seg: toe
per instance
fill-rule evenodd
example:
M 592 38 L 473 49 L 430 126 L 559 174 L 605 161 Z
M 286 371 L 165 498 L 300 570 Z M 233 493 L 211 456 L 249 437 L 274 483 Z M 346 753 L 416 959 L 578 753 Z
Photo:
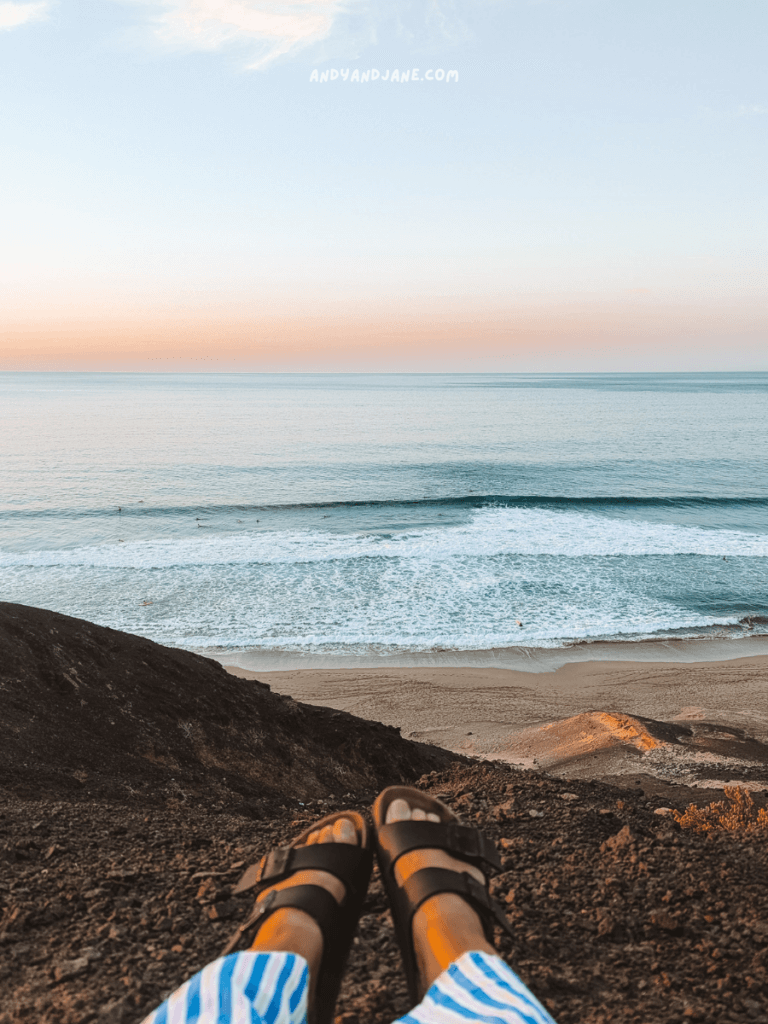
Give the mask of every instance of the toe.
M 320 834 L 319 831 L 314 831 L 309 834 L 306 840 L 306 845 L 312 845 L 317 843 Z
M 412 810 L 411 815 L 412 820 L 419 821 L 423 821 L 427 820 L 427 813 L 421 808 L 417 807 Z
M 434 823 L 440 823 L 441 820 L 439 815 L 433 812 L 428 812 L 426 816 L 427 820 Z
M 346 843 L 352 845 L 357 845 L 357 833 L 353 822 L 348 818 L 340 818 L 334 823 L 332 828 L 334 841 L 338 843 Z
M 403 799 L 398 798 L 392 801 L 387 809 L 386 820 L 386 824 L 409 820 L 411 817 L 411 810 L 407 802 Z
M 333 825 L 327 825 L 321 830 L 318 841 L 320 843 L 330 843 L 334 842 Z

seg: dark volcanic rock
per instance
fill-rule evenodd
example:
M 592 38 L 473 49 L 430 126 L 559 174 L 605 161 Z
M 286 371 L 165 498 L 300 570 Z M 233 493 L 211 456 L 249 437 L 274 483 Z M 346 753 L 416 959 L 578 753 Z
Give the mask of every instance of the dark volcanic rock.
M 271 693 L 266 685 L 233 677 L 212 660 L 60 614 L 19 605 L 0 603 L 0 784 L 18 795 L 65 793 L 113 798 L 153 797 L 222 801 L 229 806 L 247 807 L 256 817 L 274 803 L 376 788 L 450 764 L 456 757 L 440 749 L 407 741 L 393 728 L 361 720 L 346 713 L 298 704 L 290 698 Z
M 504 870 L 491 883 L 513 926 L 514 939 L 497 933 L 501 953 L 550 1009 L 559 1024 L 768 1023 L 768 851 L 764 832 L 700 834 L 682 830 L 639 793 L 628 793 L 601 784 L 552 779 L 498 765 L 458 766 L 420 779 L 421 787 L 443 797 L 465 820 L 486 832 L 499 846 Z M 259 821 L 187 804 L 145 807 L 99 801 L 24 800 L 0 794 L 0 829 L 17 859 L 0 862 L 0 1024 L 135 1024 L 171 990 L 219 954 L 229 933 L 250 909 L 251 899 L 230 895 L 244 863 L 292 837 L 318 817 L 343 805 L 365 810 L 372 793 L 292 807 Z M 386 898 L 374 873 L 337 1010 L 343 1021 L 388 1024 L 409 1007 Z

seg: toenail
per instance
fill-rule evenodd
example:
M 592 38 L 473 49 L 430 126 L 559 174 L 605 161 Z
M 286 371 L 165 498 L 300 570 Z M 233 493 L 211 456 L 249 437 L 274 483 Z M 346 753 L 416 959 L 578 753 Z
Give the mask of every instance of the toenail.
M 392 801 L 387 810 L 386 819 L 386 823 L 395 823 L 401 821 L 409 820 L 411 816 L 411 810 L 408 804 L 404 799 L 399 798 Z
M 341 818 L 336 821 L 333 826 L 334 841 L 349 844 L 355 844 L 357 841 L 357 835 L 355 827 L 351 820 L 347 818 Z

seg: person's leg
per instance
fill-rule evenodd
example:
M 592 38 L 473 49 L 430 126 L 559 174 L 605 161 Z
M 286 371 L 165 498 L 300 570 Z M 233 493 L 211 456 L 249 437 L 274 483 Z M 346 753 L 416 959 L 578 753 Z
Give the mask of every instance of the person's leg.
M 275 910 L 260 928 L 249 950 L 222 957 L 210 964 L 178 989 L 159 1007 L 146 1018 L 143 1024 L 216 1024 L 304 1024 L 308 1005 L 312 1005 L 323 948 L 323 937 L 319 926 L 309 914 L 292 906 Z M 300 885 L 316 885 L 327 889 L 338 903 L 345 896 L 345 887 L 337 877 L 325 871 L 301 870 L 260 893 L 257 902 L 263 902 L 272 891 Z M 332 825 L 310 834 L 305 845 L 334 842 L 356 844 L 359 837 L 351 820 L 341 818 Z
M 412 933 L 418 968 L 426 993 L 421 1003 L 395 1024 L 454 1024 L 459 1018 L 470 1024 L 474 1021 L 491 1021 L 495 1024 L 555 1024 L 549 1014 L 512 970 L 498 957 L 486 938 L 480 916 L 459 894 L 441 893 L 426 900 L 413 917 Z M 403 854 L 395 864 L 395 878 L 400 885 L 419 870 L 433 867 L 468 873 L 483 885 L 485 880 L 480 869 L 441 850 L 425 848 Z M 404 799 L 396 799 L 387 808 L 386 823 L 418 819 L 439 822 L 439 816 L 417 808 L 411 808 Z
M 497 955 L 479 951 L 471 951 L 463 954 L 438 976 L 417 1006 L 394 1024 L 456 1024 L 460 1020 L 464 1024 L 555 1024 L 552 1017 L 510 967 Z
M 258 932 L 250 949 L 259 952 L 289 952 L 298 954 L 306 960 L 309 971 L 311 1000 L 316 986 L 318 969 L 322 958 L 323 940 L 319 925 L 310 915 L 301 910 L 291 907 L 278 909 L 268 918 Z M 319 885 L 331 892 L 337 902 L 341 902 L 346 891 L 342 882 L 330 873 L 312 870 L 298 872 L 260 894 L 258 902 L 262 902 L 272 891 L 300 885 Z M 306 845 L 318 843 L 347 843 L 353 845 L 358 841 L 354 825 L 349 819 L 341 818 L 331 825 L 309 835 Z
M 494 949 L 487 943 L 480 917 L 461 896 L 453 893 L 444 893 L 432 897 L 419 908 L 413 918 L 413 937 L 419 971 L 426 988 L 455 960 L 465 952 L 476 950 L 494 953 Z M 485 878 L 479 869 L 438 849 L 418 849 L 401 856 L 395 866 L 395 878 L 400 885 L 418 871 L 428 867 L 437 867 L 471 874 L 482 884 Z M 396 799 L 387 808 L 386 824 L 409 820 L 429 820 L 440 822 L 438 815 L 429 813 L 419 808 L 411 808 L 404 799 Z
M 142 1024 L 263 1024 L 306 1024 L 309 982 L 307 963 L 302 957 L 292 953 L 258 953 L 243 951 L 214 960 L 177 989 L 156 1009 L 145 1018 Z

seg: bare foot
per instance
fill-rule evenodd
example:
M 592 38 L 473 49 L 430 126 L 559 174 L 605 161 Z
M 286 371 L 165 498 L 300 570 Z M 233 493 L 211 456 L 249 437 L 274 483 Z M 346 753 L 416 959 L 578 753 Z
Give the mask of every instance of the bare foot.
M 313 1000 L 317 976 L 321 961 L 323 948 L 323 938 L 319 925 L 308 913 L 295 908 L 280 908 L 270 915 L 259 930 L 250 949 L 259 952 L 287 951 L 301 955 L 308 963 L 310 979 L 310 1006 Z M 301 870 L 259 894 L 257 902 L 261 902 L 270 892 L 300 885 L 316 885 L 326 888 L 339 903 L 344 899 L 345 886 L 337 877 L 327 872 L 316 870 Z M 339 818 L 332 824 L 310 834 L 307 839 L 305 845 L 336 842 L 354 845 L 358 844 L 358 836 L 353 822 L 347 818 Z
M 487 942 L 480 918 L 468 902 L 456 893 L 443 893 L 432 897 L 423 903 L 414 916 L 412 930 L 414 945 L 423 991 L 427 989 L 450 964 L 465 952 L 476 951 L 495 953 L 495 949 Z M 438 867 L 469 874 L 483 885 L 486 879 L 480 869 L 439 849 L 425 848 L 403 854 L 395 863 L 395 880 L 401 885 L 415 872 L 428 867 Z M 439 815 L 412 807 L 403 799 L 394 799 L 387 809 L 386 823 L 413 820 L 440 822 Z

